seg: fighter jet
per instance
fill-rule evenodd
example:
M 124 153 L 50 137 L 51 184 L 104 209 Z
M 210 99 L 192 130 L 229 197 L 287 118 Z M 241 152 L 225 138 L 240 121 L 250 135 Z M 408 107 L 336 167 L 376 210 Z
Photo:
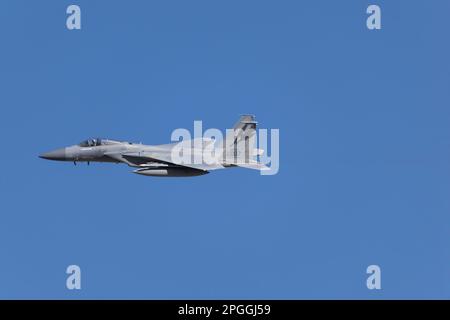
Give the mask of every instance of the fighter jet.
M 215 146 L 215 139 L 200 138 L 167 144 L 157 145 L 146 145 L 138 143 L 97 138 L 88 139 L 80 143 L 41 154 L 39 157 L 44 159 L 62 161 L 72 161 L 75 165 L 79 162 L 98 162 L 123 163 L 135 168 L 134 173 L 146 176 L 169 177 L 184 177 L 204 175 L 213 170 L 235 167 L 241 167 L 259 170 L 267 170 L 268 168 L 257 160 L 258 156 L 263 154 L 263 150 L 255 148 L 256 127 L 257 123 L 253 115 L 242 115 L 228 135 L 220 142 L 219 146 Z M 215 156 L 207 161 L 203 158 L 206 147 Z M 182 156 L 187 154 L 188 161 Z M 200 161 L 191 160 L 199 157 Z M 176 157 L 173 155 L 182 155 Z

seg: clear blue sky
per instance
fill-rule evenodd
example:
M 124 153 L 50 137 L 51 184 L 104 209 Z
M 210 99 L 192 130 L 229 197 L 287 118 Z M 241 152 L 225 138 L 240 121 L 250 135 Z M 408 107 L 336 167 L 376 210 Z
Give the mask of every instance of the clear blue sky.
M 449 1 L 204 1 L 28 1 L 10 0 L 0 2 L 0 133 L 2 138 L 0 192 L 0 298 L 430 298 L 450 298 L 450 50 L 448 16 L 450 12 Z M 206 127 L 229 128 L 242 113 L 255 113 L 262 128 L 280 128 L 280 174 L 263 177 L 251 169 L 220 170 L 206 176 L 184 179 L 167 179 L 137 176 L 125 165 L 102 164 L 82 165 L 45 161 L 37 157 L 39 153 L 97 136 L 155 144 L 168 142 L 173 128 L 192 128 L 194 120 L 203 120 Z M 65 23 L 67 5 L 74 3 L 82 8 L 82 31 L 67 31 Z M 369 31 L 366 27 L 366 7 L 373 2 L 382 8 L 382 31 Z M 72 263 L 82 268 L 82 291 L 67 291 L 65 268 Z M 377 263 L 382 269 L 382 291 L 371 291 L 366 288 L 366 266 Z

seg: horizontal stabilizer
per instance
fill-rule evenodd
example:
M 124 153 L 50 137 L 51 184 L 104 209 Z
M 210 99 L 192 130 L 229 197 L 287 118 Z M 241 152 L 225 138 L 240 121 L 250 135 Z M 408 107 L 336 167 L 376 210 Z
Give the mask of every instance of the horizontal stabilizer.
M 250 169 L 259 170 L 269 170 L 271 169 L 264 164 L 259 162 L 249 162 L 247 163 L 233 163 L 229 165 L 234 166 Z

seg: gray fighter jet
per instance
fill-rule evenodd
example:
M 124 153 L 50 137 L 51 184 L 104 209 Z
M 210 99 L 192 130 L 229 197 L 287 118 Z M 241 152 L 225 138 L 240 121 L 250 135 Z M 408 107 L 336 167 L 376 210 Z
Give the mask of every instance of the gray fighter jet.
M 212 170 L 234 167 L 242 167 L 260 170 L 268 170 L 265 165 L 257 161 L 257 156 L 262 154 L 263 150 L 255 148 L 256 130 L 257 123 L 253 115 L 242 115 L 230 133 L 220 142 L 220 146 L 215 146 L 217 140 L 201 138 L 154 146 L 115 140 L 95 138 L 86 140 L 78 144 L 44 153 L 38 157 L 49 160 L 70 161 L 76 165 L 77 162 L 99 162 L 124 163 L 137 169 L 132 172 L 147 176 L 172 177 L 182 177 L 203 175 Z M 207 148 L 215 157 L 209 157 L 207 162 L 204 157 Z M 200 158 L 200 162 L 194 160 Z

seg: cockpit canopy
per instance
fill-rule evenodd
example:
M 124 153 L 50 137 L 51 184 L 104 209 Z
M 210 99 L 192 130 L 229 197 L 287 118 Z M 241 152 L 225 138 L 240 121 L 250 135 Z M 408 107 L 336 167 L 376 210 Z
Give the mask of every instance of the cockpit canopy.
M 132 143 L 121 141 L 111 140 L 107 139 L 95 138 L 90 138 L 92 139 L 88 139 L 79 143 L 78 146 L 83 147 L 92 147 L 106 145 L 122 144 L 125 143 L 131 144 Z
M 79 144 L 80 147 L 88 147 L 99 146 L 103 144 L 103 143 L 102 139 L 98 138 L 92 138 L 94 139 L 90 139 L 83 141 L 80 143 Z

